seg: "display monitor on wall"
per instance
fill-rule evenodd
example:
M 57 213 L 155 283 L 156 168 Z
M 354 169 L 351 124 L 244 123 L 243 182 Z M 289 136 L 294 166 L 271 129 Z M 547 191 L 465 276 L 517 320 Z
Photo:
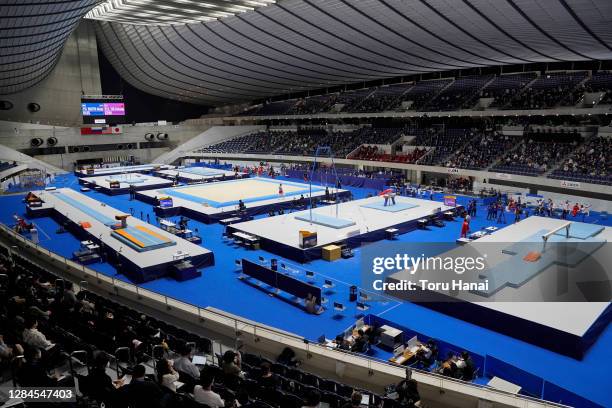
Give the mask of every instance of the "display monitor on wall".
M 124 123 L 125 115 L 125 105 L 122 96 L 109 96 L 87 97 L 81 97 L 81 111 L 84 124 L 88 124 L 111 125 Z

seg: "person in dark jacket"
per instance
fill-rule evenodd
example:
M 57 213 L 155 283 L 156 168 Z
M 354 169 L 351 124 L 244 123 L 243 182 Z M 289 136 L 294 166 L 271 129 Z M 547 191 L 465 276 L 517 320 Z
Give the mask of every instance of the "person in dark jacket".
M 155 382 L 147 380 L 145 377 L 145 367 L 140 364 L 134 367 L 131 382 L 123 387 L 119 390 L 119 400 L 123 403 L 127 404 L 132 408 L 163 408 L 164 393 L 160 386 Z
M 278 380 L 274 373 L 271 372 L 271 367 L 269 363 L 265 362 L 260 365 L 260 375 L 257 381 L 259 387 L 264 388 L 276 388 L 278 385 Z
M 416 402 L 420 401 L 420 396 L 419 394 L 416 380 L 412 379 L 407 380 L 405 379 L 400 382 L 396 388 L 398 395 L 398 401 L 401 407 L 415 407 Z
M 19 384 L 24 387 L 53 387 L 57 386 L 57 379 L 53 377 L 48 376 L 46 369 L 41 362 L 41 353 L 39 349 L 34 347 L 27 347 L 24 354 L 25 362 L 19 370 L 18 369 L 17 377 Z
M 277 358 L 277 362 L 281 364 L 285 365 L 289 367 L 294 367 L 298 366 L 300 362 L 296 358 L 295 352 L 290 348 L 289 347 L 285 347 Z
M 117 380 L 113 381 L 106 371 L 109 361 L 108 355 L 103 352 L 99 351 L 94 354 L 94 359 L 93 366 L 86 378 L 82 381 L 78 382 L 83 393 L 100 402 L 104 402 L 106 406 L 115 406 L 115 398 L 117 394 L 117 388 L 123 385 L 123 380 Z
M 342 408 L 359 408 L 361 407 L 362 395 L 359 391 L 354 391 L 351 396 L 351 400 L 343 405 L 342 404 Z

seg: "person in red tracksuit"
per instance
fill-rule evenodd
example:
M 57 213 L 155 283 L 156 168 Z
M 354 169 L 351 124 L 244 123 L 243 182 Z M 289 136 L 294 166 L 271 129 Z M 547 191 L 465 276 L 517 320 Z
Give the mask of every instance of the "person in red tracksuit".
M 469 230 L 469 223 L 467 219 L 464 219 L 461 229 L 461 233 L 460 237 L 462 238 L 466 238 Z

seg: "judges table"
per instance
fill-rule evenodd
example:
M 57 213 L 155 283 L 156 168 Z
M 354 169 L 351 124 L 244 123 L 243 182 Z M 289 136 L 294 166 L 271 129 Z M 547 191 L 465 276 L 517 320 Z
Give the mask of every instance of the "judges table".
M 159 223 L 160 224 L 160 228 L 167 231 L 171 229 L 176 227 L 176 225 L 174 222 L 167 220 L 162 219 Z
M 418 351 L 421 345 L 421 343 L 419 343 L 411 348 L 405 349 L 403 353 L 397 356 L 391 357 L 389 360 L 389 362 L 401 365 L 407 364 L 409 362 L 414 358 L 415 358 Z
M 260 240 L 259 237 L 242 232 L 238 231 L 240 232 L 235 232 L 231 235 L 243 243 L 244 245 L 249 246 L 253 248 L 257 245 L 258 245 Z

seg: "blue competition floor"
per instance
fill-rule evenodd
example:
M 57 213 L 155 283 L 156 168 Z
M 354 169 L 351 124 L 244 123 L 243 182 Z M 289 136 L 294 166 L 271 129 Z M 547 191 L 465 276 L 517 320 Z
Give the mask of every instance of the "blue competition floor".
M 315 273 L 314 284 L 321 285 L 325 279 L 332 279 L 336 285 L 333 293 L 324 293 L 330 302 L 339 301 L 347 305 L 347 310 L 341 318 L 329 312 L 317 316 L 308 314 L 238 280 L 234 262 L 239 257 L 256 261 L 259 255 L 269 259 L 272 255 L 262 250 L 254 251 L 231 246 L 221 239 L 224 226 L 190 221 L 189 228 L 198 231 L 203 239 L 202 245 L 215 252 L 216 265 L 202 270 L 202 277 L 182 283 L 171 279 L 162 279 L 146 283 L 143 287 L 204 307 L 211 306 L 269 325 L 293 332 L 315 340 L 322 334 L 332 337 L 353 323 L 358 313 L 353 302 L 348 304 L 349 286 L 360 283 L 360 249 L 356 249 L 354 258 L 333 262 L 318 260 L 304 266 Z M 612 394 L 609 390 L 612 367 L 607 363 L 612 345 L 612 325 L 608 326 L 581 362 L 576 360 L 479 327 L 414 304 L 390 300 L 372 303 L 367 313 L 379 315 L 434 338 L 440 339 L 477 353 L 491 355 L 605 406 L 612 406 Z M 56 234 L 58 225 L 50 218 L 34 219 L 39 231 L 41 245 L 68 258 L 79 246 L 79 240 L 68 234 Z M 447 223 L 446 227 L 415 231 L 399 236 L 399 242 L 454 242 L 459 235 L 462 224 L 456 221 Z M 135 217 L 155 219 L 151 206 L 138 201 L 129 201 L 128 195 L 109 196 L 92 190 L 89 196 L 128 213 L 133 209 Z M 0 197 L 0 223 L 13 224 L 13 213 L 24 214 L 23 195 Z M 500 225 L 486 219 L 486 207 L 479 207 L 477 216 L 472 219 L 471 224 L 473 231 L 491 225 Z M 57 187 L 67 186 L 79 190 L 76 178 L 71 175 L 57 180 Z M 593 212 L 586 222 L 611 226 L 612 221 Z M 111 265 L 100 263 L 89 266 L 102 273 L 114 276 L 116 272 Z M 281 258 L 294 275 L 305 278 L 303 267 Z M 378 193 L 372 190 L 349 187 L 356 199 Z M 386 359 L 387 355 L 380 352 L 372 357 Z M 466 199 L 459 196 L 459 204 L 466 204 Z M 435 199 L 442 202 L 442 195 L 435 195 Z

